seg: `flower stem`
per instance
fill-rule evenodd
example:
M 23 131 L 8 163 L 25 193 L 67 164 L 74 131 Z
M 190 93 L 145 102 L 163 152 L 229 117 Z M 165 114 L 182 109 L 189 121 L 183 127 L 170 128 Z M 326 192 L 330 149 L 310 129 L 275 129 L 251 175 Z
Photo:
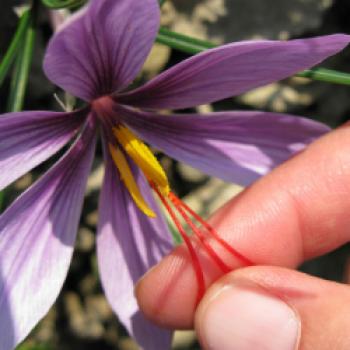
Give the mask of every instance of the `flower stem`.
M 216 47 L 216 45 L 210 42 L 193 38 L 167 29 L 161 26 L 156 41 L 160 43 L 168 46 L 172 48 L 189 54 L 197 54 L 206 50 L 211 49 Z M 350 74 L 333 70 L 315 67 L 301 72 L 295 76 L 308 78 L 312 80 L 316 80 L 331 83 L 346 85 L 350 85 Z
M 23 37 L 30 23 L 30 11 L 26 10 L 22 15 L 19 21 L 19 24 L 15 33 L 13 37 L 10 45 L 0 64 L 0 84 L 1 86 L 14 60 L 17 53 Z

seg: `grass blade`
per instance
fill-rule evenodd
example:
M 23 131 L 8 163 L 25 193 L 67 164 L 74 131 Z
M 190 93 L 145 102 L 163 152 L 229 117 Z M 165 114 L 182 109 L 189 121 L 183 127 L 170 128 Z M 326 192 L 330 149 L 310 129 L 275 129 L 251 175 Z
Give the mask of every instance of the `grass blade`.
M 13 63 L 21 43 L 24 35 L 30 23 L 30 11 L 26 10 L 22 15 L 20 19 L 19 24 L 11 42 L 11 43 L 6 52 L 1 62 L 0 67 L 0 84 L 1 86 L 9 70 Z

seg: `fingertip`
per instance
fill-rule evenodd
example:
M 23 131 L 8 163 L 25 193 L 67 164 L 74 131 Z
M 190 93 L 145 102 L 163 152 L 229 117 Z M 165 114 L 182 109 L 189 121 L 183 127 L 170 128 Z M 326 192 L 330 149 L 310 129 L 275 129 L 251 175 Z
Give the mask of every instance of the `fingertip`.
M 183 244 L 176 248 L 158 264 L 146 273 L 139 281 L 136 287 L 135 294 L 141 310 L 151 320 L 162 327 L 174 329 L 189 329 L 193 328 L 194 322 L 194 315 L 198 302 L 198 298 L 199 286 L 196 273 L 188 250 Z M 224 273 L 198 245 L 198 242 L 193 241 L 193 246 L 196 251 L 204 277 L 205 288 L 209 286 L 216 280 L 224 274 Z M 242 264 L 239 259 L 226 252 L 221 252 L 220 256 L 232 269 L 236 268 Z
M 185 247 L 179 246 L 169 255 L 145 274 L 138 282 L 135 288 L 135 295 L 140 308 L 147 318 L 162 327 L 173 329 L 188 329 L 193 327 L 193 320 L 195 305 L 195 276 Z

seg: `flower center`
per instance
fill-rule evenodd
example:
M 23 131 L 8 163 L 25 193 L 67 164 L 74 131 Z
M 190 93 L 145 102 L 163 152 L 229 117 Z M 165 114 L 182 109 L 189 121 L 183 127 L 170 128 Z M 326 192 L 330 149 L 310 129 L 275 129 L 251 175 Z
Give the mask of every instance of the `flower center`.
M 96 113 L 100 120 L 106 119 L 110 119 L 109 118 L 113 109 L 113 105 L 114 103 L 112 99 L 108 96 L 104 96 L 94 100 L 91 104 L 92 108 Z
M 147 179 L 151 187 L 158 196 L 179 232 L 189 251 L 196 276 L 198 285 L 197 302 L 199 302 L 205 291 L 205 285 L 204 274 L 198 256 L 190 238 L 177 216 L 181 216 L 187 225 L 206 252 L 223 273 L 230 271 L 230 268 L 215 251 L 209 243 L 208 238 L 214 239 L 219 245 L 245 265 L 252 265 L 252 262 L 237 251 L 221 238 L 213 228 L 174 194 L 170 189 L 167 177 L 161 165 L 148 147 L 134 134 L 129 129 L 121 125 L 113 128 L 113 133 L 119 144 L 122 146 L 125 153 L 129 155 L 142 171 Z M 142 197 L 125 156 L 122 150 L 109 143 L 109 149 L 115 164 L 118 169 L 125 184 L 136 204 L 144 214 L 151 217 L 155 217 L 155 214 Z M 194 221 L 201 225 L 201 227 L 197 226 Z

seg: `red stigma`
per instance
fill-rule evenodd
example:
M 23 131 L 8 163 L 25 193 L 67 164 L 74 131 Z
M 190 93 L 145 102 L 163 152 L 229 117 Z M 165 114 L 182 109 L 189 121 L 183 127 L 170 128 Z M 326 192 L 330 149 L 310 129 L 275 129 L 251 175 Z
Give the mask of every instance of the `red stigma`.
M 155 191 L 171 218 L 178 230 L 183 240 L 186 245 L 191 257 L 192 263 L 196 276 L 198 288 L 196 302 L 197 305 L 204 294 L 206 288 L 205 284 L 204 273 L 196 251 L 190 239 L 178 218 L 177 215 L 181 216 L 193 233 L 203 247 L 205 251 L 224 274 L 232 270 L 221 258 L 215 251 L 208 242 L 207 237 L 211 237 L 218 243 L 228 252 L 241 262 L 242 265 L 246 266 L 253 265 L 251 261 L 240 253 L 218 235 L 214 228 L 211 226 L 172 192 L 166 197 L 162 194 L 152 182 L 150 182 L 151 187 Z M 201 227 L 196 226 L 193 221 L 194 220 L 199 223 Z M 208 236 L 203 232 L 203 228 L 207 232 Z

